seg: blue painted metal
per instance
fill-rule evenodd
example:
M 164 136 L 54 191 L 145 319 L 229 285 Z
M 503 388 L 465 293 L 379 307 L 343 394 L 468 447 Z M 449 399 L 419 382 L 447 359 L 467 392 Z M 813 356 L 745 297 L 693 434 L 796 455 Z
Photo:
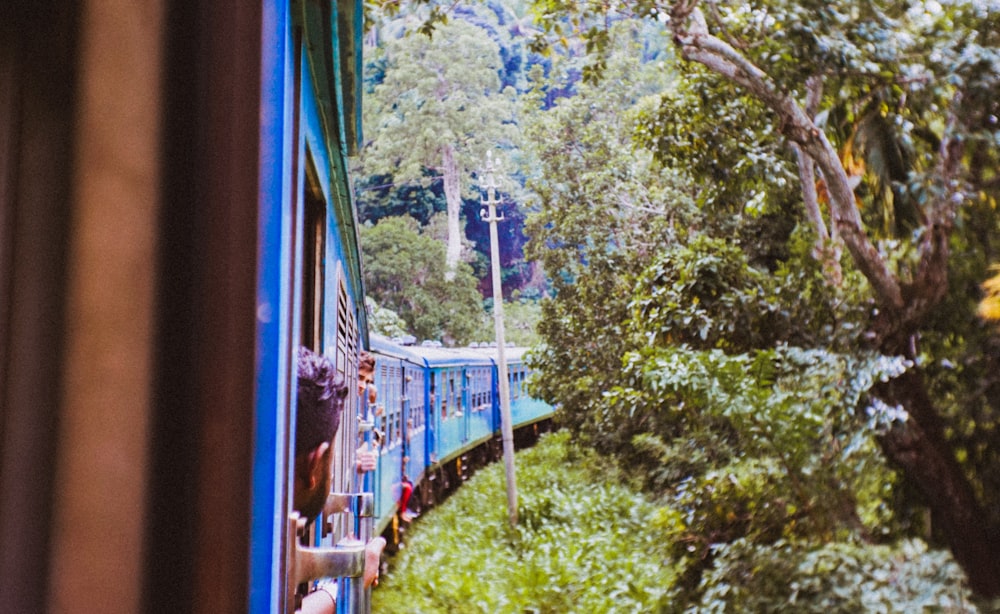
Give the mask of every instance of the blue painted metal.
M 337 86 L 329 83 L 317 88 L 312 75 L 329 75 L 325 68 L 317 72 L 318 63 L 326 67 L 328 53 L 304 44 L 294 49 L 295 15 L 301 14 L 303 3 L 284 0 L 265 0 L 263 7 L 260 149 L 260 213 L 258 239 L 257 330 L 254 350 L 256 354 L 256 380 L 252 490 L 249 611 L 257 612 L 283 612 L 285 599 L 284 563 L 286 526 L 292 468 L 289 447 L 294 438 L 294 422 L 289 412 L 294 396 L 293 352 L 298 340 L 300 291 L 297 287 L 301 258 L 296 256 L 296 235 L 293 194 L 301 203 L 308 150 L 322 197 L 328 204 L 328 272 L 341 262 L 353 304 L 363 306 L 356 219 L 347 178 L 344 139 L 339 129 L 333 139 L 328 126 L 356 124 L 357 103 L 353 105 L 348 117 L 342 116 L 342 106 L 331 107 L 320 92 Z M 360 50 L 360 27 L 347 35 L 355 52 Z M 366 335 L 365 313 L 358 308 L 359 328 Z M 335 294 L 328 287 L 326 304 L 335 307 Z M 356 82 L 351 80 L 349 96 L 356 102 Z M 326 44 L 327 51 L 338 43 L 336 34 Z M 299 177 L 293 177 L 293 168 L 298 168 Z M 296 110 L 301 121 L 296 127 Z M 302 79 L 296 88 L 296 74 Z
M 260 218 L 259 223 L 256 358 L 256 397 L 251 506 L 250 593 L 248 597 L 249 610 L 255 612 L 276 612 L 283 607 L 286 488 L 289 469 L 286 459 L 286 443 L 289 438 L 287 416 L 279 409 L 287 403 L 290 360 L 288 350 L 290 297 L 289 282 L 283 268 L 290 260 L 291 210 L 290 206 L 292 118 L 291 82 L 294 72 L 292 62 L 289 2 L 281 0 L 268 0 L 263 3 L 263 28 L 260 154 Z

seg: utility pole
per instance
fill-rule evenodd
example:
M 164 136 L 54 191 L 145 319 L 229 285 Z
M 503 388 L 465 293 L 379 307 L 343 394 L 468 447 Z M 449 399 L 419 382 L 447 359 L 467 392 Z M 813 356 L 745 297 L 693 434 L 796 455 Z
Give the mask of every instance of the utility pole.
M 501 204 L 496 195 L 498 186 L 495 174 L 496 169 L 492 157 L 492 151 L 488 151 L 486 166 L 480 177 L 481 187 L 487 191 L 487 197 L 482 200 L 481 218 L 490 224 L 490 234 L 495 330 L 497 351 L 498 378 L 501 412 L 501 427 L 506 483 L 509 522 L 512 527 L 518 524 L 517 497 L 514 458 L 514 448 L 511 417 L 508 371 L 505 355 L 505 340 L 503 307 L 497 222 L 505 219 L 496 215 L 496 205 Z

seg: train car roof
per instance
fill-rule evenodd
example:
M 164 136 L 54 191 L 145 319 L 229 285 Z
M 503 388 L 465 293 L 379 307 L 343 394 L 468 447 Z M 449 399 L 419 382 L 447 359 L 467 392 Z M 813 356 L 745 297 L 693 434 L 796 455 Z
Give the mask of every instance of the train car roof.
M 443 367 L 464 365 L 477 366 L 492 366 L 494 363 L 493 359 L 485 355 L 474 352 L 466 348 L 457 348 L 414 346 L 414 351 L 423 357 L 427 365 L 431 367 Z
M 387 355 L 405 359 L 414 362 L 431 367 L 444 367 L 464 365 L 480 365 L 487 366 L 495 364 L 497 357 L 497 347 L 471 348 L 467 347 L 453 348 L 418 345 L 402 345 L 380 335 L 370 334 L 371 347 L 374 351 Z M 508 363 L 521 361 L 528 348 L 508 346 L 505 349 L 505 358 Z
M 387 337 L 373 333 L 369 334 L 370 349 L 380 354 L 408 361 L 420 365 L 421 367 L 425 366 L 422 356 L 412 351 L 412 346 L 406 346 L 395 342 Z
M 513 362 L 521 362 L 525 353 L 529 350 L 529 348 L 520 346 L 511 346 L 509 345 L 504 348 L 505 359 L 508 363 Z M 497 356 L 497 347 L 481 347 L 479 348 L 465 348 L 466 351 L 478 353 L 496 360 Z

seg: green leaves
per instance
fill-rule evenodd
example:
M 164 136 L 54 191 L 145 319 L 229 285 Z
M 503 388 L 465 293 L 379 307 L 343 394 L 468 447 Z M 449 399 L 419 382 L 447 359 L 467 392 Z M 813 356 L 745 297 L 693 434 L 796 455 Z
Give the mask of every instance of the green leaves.
M 462 486 L 445 504 L 423 515 L 374 594 L 373 611 L 409 613 L 519 613 L 524 611 L 579 613 L 623 611 L 636 612 L 655 611 L 664 602 L 675 576 L 660 529 L 677 524 L 677 514 L 662 510 L 622 484 L 615 471 L 593 455 L 571 445 L 566 433 L 545 436 L 534 448 L 517 453 L 520 524 L 511 531 L 502 502 L 503 468 L 500 462 L 482 470 Z
M 471 341 L 481 328 L 485 316 L 475 280 L 467 264 L 461 263 L 453 280 L 445 279 L 445 244 L 419 232 L 416 221 L 408 217 L 383 218 L 376 226 L 361 228 L 361 243 L 366 257 L 363 271 L 367 293 L 382 307 L 392 310 L 407 323 L 408 331 L 421 339 L 435 339 L 462 345 Z
M 823 614 L 830 612 L 848 614 L 859 612 L 978 612 L 960 569 L 947 552 L 928 550 L 923 541 L 913 539 L 891 546 L 838 542 L 817 546 L 797 541 L 781 541 L 763 547 L 743 540 L 714 548 L 717 567 L 703 578 L 700 588 L 704 591 L 692 609 L 701 612 L 723 612 L 740 611 L 755 612 L 788 611 Z

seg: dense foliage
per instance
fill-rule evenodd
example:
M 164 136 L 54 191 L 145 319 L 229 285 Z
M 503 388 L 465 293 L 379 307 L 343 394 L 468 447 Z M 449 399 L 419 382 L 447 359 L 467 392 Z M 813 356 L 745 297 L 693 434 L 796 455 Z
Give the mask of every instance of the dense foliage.
M 526 139 L 516 159 L 538 212 L 528 219 L 528 256 L 543 264 L 553 294 L 542 305 L 535 391 L 560 406 L 563 425 L 595 448 L 614 457 L 662 502 L 674 502 L 683 522 L 662 525 L 681 569 L 671 604 L 712 609 L 715 603 L 768 610 L 799 601 L 827 580 L 809 576 L 832 565 L 859 569 L 858 574 L 827 574 L 844 595 L 843 611 L 866 602 L 854 586 L 881 586 L 872 603 L 915 604 L 895 580 L 904 565 L 917 584 L 949 582 L 957 593 L 929 591 L 932 607 L 964 609 L 960 573 L 948 563 L 937 577 L 929 570 L 948 557 L 914 539 L 949 549 L 979 596 L 1000 597 L 1000 333 L 989 318 L 997 294 L 989 265 L 1000 260 L 1000 6 L 991 0 L 906 2 L 684 1 L 569 2 L 537 0 L 534 49 L 549 59 L 526 74 L 518 124 Z M 794 590 L 755 590 L 748 569 L 796 579 Z M 440 9 L 424 25 L 448 21 Z
M 705 18 L 687 2 L 667 25 L 681 52 L 704 66 L 679 65 L 672 84 L 653 97 L 623 99 L 599 85 L 546 112 L 536 124 L 565 140 L 537 139 L 542 213 L 531 221 L 531 253 L 543 261 L 556 289 L 540 328 L 544 341 L 536 362 L 543 374 L 537 390 L 562 406 L 564 423 L 599 449 L 616 455 L 663 497 L 683 497 L 691 516 L 683 542 L 692 554 L 682 583 L 691 602 L 710 594 L 709 580 L 734 572 L 718 554 L 722 544 L 744 543 L 763 552 L 783 539 L 799 540 L 807 550 L 846 540 L 859 546 L 924 534 L 951 548 L 981 594 L 997 594 L 997 577 L 998 423 L 1000 338 L 975 318 L 976 298 L 999 229 L 994 174 L 975 165 L 976 157 L 994 161 L 999 141 L 992 135 L 983 91 L 996 90 L 996 79 L 984 71 L 995 55 L 985 31 L 997 13 L 954 5 L 942 16 L 884 8 L 879 20 L 851 3 L 817 6 L 771 2 L 764 7 L 705 4 Z M 660 176 L 646 175 L 635 188 L 660 218 L 637 228 L 614 224 L 634 214 L 629 199 L 608 197 L 621 191 L 647 150 L 653 151 Z M 620 82 L 623 25 L 587 39 L 602 50 L 601 84 Z M 547 3 L 548 16 L 573 14 L 585 25 L 588 13 Z M 765 73 L 735 59 L 744 49 L 774 71 Z M 906 163 L 902 182 L 889 165 L 892 146 Z M 857 191 L 838 206 L 837 176 Z M 798 116 L 793 91 L 815 107 Z M 808 140 L 827 130 L 829 151 Z M 812 74 L 825 75 L 825 89 L 805 84 Z M 603 103 L 617 111 L 610 121 L 599 114 Z M 956 97 L 985 106 L 955 108 Z M 968 148 L 947 149 L 947 139 L 961 140 Z M 910 80 L 914 71 L 927 71 L 919 86 Z M 724 41 L 710 38 L 706 18 Z M 861 210 L 855 226 L 844 212 Z M 599 173 L 620 175 L 610 186 Z M 933 134 L 939 149 L 926 145 Z
M 960 569 L 946 552 L 928 552 L 922 541 L 908 540 L 895 547 L 838 542 L 817 546 L 795 539 L 781 539 L 764 547 L 743 539 L 713 547 L 713 555 L 720 563 L 703 581 L 702 594 L 692 599 L 678 575 L 686 549 L 675 552 L 689 530 L 683 497 L 656 506 L 604 459 L 572 443 L 567 432 L 544 436 L 535 448 L 519 452 L 516 459 L 520 524 L 514 529 L 506 522 L 502 463 L 481 470 L 440 507 L 424 514 L 407 534 L 403 549 L 389 561 L 389 569 L 373 596 L 373 611 L 392 613 L 509 613 L 538 612 L 591 614 L 597 612 L 839 612 L 975 612 L 967 589 L 962 586 Z
M 448 345 L 463 344 L 472 341 L 482 325 L 483 315 L 480 296 L 468 265 L 460 262 L 453 279 L 447 279 L 444 244 L 421 233 L 415 220 L 407 217 L 383 218 L 377 225 L 361 228 L 361 244 L 366 256 L 363 272 L 367 293 L 382 307 L 392 311 L 407 324 L 406 330 L 420 339 L 440 340 Z
M 503 64 L 498 44 L 478 25 L 466 20 L 453 20 L 440 26 L 432 39 L 422 36 L 402 36 L 398 31 L 404 22 L 394 22 L 378 32 L 387 39 L 379 52 L 379 80 L 372 85 L 366 106 L 364 131 L 368 138 L 360 159 L 362 175 L 371 175 L 382 186 L 390 176 L 395 188 L 405 190 L 415 183 L 425 188 L 438 181 L 446 204 L 447 220 L 447 263 L 450 277 L 462 258 L 463 226 L 461 222 L 463 196 L 471 195 L 470 173 L 484 164 L 487 149 L 513 146 L 517 136 L 512 88 L 504 88 L 499 73 Z M 478 16 L 495 30 L 496 18 L 487 10 Z
M 566 434 L 544 438 L 536 447 L 518 453 L 516 460 L 520 525 L 510 528 L 503 503 L 503 464 L 497 463 L 477 473 L 443 505 L 422 516 L 406 539 L 405 548 L 390 562 L 388 574 L 373 596 L 373 612 L 469 613 L 571 612 L 654 611 L 666 596 L 674 576 L 667 546 L 658 529 L 646 522 L 659 512 L 641 495 L 626 488 L 600 460 L 570 445 Z

